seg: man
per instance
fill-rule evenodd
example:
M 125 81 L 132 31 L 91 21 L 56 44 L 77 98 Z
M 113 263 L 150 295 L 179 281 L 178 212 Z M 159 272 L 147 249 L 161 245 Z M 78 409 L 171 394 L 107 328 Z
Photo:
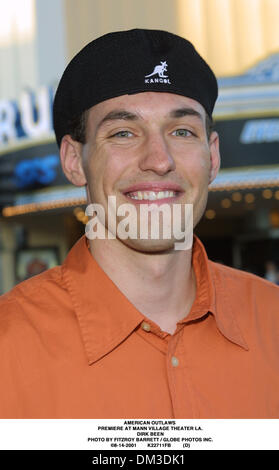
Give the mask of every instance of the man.
M 104 208 L 103 237 L 83 236 L 71 250 L 63 264 L 18 285 L 1 299 L 1 379 L 0 416 L 7 418 L 279 418 L 279 288 L 254 275 L 209 261 L 201 241 L 194 235 L 193 246 L 175 250 L 176 236 L 141 237 L 137 226 L 135 237 L 122 237 L 109 226 L 109 197 L 114 197 L 116 211 L 127 203 L 133 208 L 138 222 L 142 224 L 141 208 L 153 205 L 158 209 L 164 203 L 173 210 L 171 216 L 174 221 L 174 206 L 193 208 L 193 227 L 197 225 L 205 210 L 209 184 L 215 179 L 220 164 L 218 136 L 211 128 L 211 116 L 217 96 L 217 84 L 215 75 L 187 40 L 166 32 L 140 29 L 108 34 L 88 44 L 69 64 L 59 84 L 54 103 L 54 127 L 60 151 L 62 167 L 68 179 L 76 186 L 86 186 L 88 202 L 94 205 L 90 214 L 92 222 L 98 206 Z M 190 217 L 182 216 L 182 228 L 189 226 Z M 125 212 L 117 212 L 117 226 L 122 222 Z M 158 219 L 161 230 L 165 221 Z

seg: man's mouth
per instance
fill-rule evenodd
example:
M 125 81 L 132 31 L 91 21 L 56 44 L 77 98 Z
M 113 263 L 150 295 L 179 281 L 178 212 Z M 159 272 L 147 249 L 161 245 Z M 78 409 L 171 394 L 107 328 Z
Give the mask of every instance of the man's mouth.
M 178 185 L 172 184 L 171 187 L 165 187 L 161 183 L 149 184 L 144 183 L 138 187 L 127 188 L 123 193 L 127 198 L 135 203 L 169 203 L 173 202 L 181 196 L 185 192 Z
M 152 201 L 164 199 L 168 199 L 172 198 L 177 197 L 179 193 L 175 191 L 137 191 L 135 192 L 129 192 L 125 194 L 126 196 L 135 200 L 141 200 L 139 201 L 145 200 Z

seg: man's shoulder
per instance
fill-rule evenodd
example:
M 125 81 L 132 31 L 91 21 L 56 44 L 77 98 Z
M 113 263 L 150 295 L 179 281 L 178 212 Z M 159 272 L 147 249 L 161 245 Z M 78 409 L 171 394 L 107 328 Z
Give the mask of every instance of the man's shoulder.
M 55 357 L 59 348 L 67 350 L 68 333 L 75 324 L 75 318 L 71 301 L 67 290 L 64 286 L 61 266 L 57 266 L 20 283 L 0 297 L 0 371 L 1 377 L 6 385 L 5 391 L 0 393 L 2 399 L 12 388 L 16 382 L 21 384 L 25 382 L 29 385 L 35 380 L 40 380 L 42 364 L 47 364 L 48 358 Z M 18 398 L 16 394 L 15 404 Z
M 62 275 L 61 270 L 61 266 L 56 266 L 21 282 L 14 286 L 11 290 L 4 294 L 0 296 L 0 300 L 1 306 L 7 302 L 17 301 L 30 296 L 35 296 L 39 294 L 48 285 L 57 286 L 61 285 Z
M 235 268 L 216 262 L 209 260 L 209 264 L 214 277 L 221 280 L 225 283 L 232 283 L 238 285 L 239 289 L 246 289 L 248 286 L 256 288 L 274 292 L 275 295 L 279 295 L 279 286 L 253 273 L 245 271 Z
M 225 302 L 238 318 L 257 319 L 260 321 L 268 322 L 269 320 L 279 328 L 279 286 L 255 274 L 230 267 L 211 261 L 209 263 L 214 280 L 216 295 L 220 297 L 225 298 Z
M 47 305 L 51 311 L 51 306 L 55 304 L 59 295 L 64 289 L 62 278 L 61 266 L 56 266 L 19 283 L 6 293 L 0 296 L 0 325 L 4 323 L 5 324 L 11 320 L 14 322 L 16 317 L 24 316 L 28 311 L 32 312 L 41 310 Z

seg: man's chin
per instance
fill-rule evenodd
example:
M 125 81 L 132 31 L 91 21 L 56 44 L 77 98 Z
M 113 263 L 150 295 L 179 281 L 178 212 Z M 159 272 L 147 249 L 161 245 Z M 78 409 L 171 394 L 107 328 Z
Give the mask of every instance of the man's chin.
M 121 240 L 121 242 L 130 248 L 136 251 L 143 253 L 160 253 L 165 252 L 165 253 L 174 251 L 174 245 L 175 241 L 171 239 L 127 239 L 125 240 Z

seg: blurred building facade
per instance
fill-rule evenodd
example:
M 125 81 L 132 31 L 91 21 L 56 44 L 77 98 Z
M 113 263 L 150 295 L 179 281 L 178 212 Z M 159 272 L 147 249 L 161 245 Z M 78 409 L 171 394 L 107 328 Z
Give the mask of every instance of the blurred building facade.
M 207 210 L 196 231 L 205 243 L 211 258 L 261 275 L 265 259 L 279 260 L 279 36 L 278 28 L 279 0 L 146 0 L 140 2 L 132 0 L 50 0 L 12 0 L 8 2 L 0 1 L 0 257 L 0 293 L 8 291 L 14 284 L 46 268 L 62 262 L 72 244 L 84 231 L 85 190 L 69 184 L 61 170 L 52 128 L 51 107 L 56 85 L 68 61 L 89 41 L 110 31 L 139 27 L 163 29 L 179 34 L 191 40 L 219 77 L 220 94 L 214 115 L 221 142 L 222 170 L 211 186 Z

